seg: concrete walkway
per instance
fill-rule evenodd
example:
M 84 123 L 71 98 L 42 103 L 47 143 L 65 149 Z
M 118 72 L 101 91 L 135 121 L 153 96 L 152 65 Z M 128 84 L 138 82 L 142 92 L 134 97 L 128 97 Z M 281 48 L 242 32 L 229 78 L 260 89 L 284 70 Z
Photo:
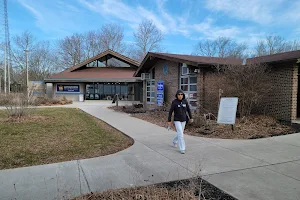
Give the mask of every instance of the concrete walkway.
M 0 199 L 32 200 L 37 199 L 67 199 L 90 192 L 101 191 L 113 188 L 128 187 L 136 185 L 143 185 L 191 177 L 197 175 L 201 175 L 210 182 L 230 194 L 241 200 L 251 199 L 256 200 L 260 199 L 279 200 L 285 199 L 300 200 L 300 134 L 295 134 L 273 138 L 254 140 L 229 140 L 213 139 L 185 136 L 187 151 L 184 156 L 171 146 L 171 141 L 176 132 L 166 130 L 166 129 L 126 115 L 112 111 L 102 106 L 83 104 L 78 106 L 86 112 L 103 120 L 133 138 L 136 142 L 132 147 L 115 154 L 97 158 L 38 166 L 5 170 L 0 171 Z

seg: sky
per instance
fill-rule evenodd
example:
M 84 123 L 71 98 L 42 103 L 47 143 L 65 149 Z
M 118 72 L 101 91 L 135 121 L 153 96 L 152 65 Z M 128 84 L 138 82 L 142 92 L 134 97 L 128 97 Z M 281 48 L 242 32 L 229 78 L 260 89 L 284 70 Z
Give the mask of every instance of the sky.
M 135 31 L 139 23 L 145 19 L 152 20 L 157 27 L 163 32 L 164 38 L 162 45 L 163 50 L 170 53 L 191 54 L 194 50 L 196 44 L 202 40 L 212 40 L 220 37 L 229 37 L 233 39 L 237 42 L 246 42 L 251 49 L 256 44 L 258 40 L 262 39 L 269 35 L 279 35 L 288 40 L 300 39 L 300 0 L 8 0 L 8 12 L 10 31 L 11 36 L 19 34 L 26 30 L 30 31 L 39 40 L 47 40 L 54 41 L 73 34 L 74 33 L 83 33 L 87 31 L 100 29 L 103 24 L 112 23 L 119 23 L 124 29 L 124 42 L 129 43 L 134 42 L 133 32 Z

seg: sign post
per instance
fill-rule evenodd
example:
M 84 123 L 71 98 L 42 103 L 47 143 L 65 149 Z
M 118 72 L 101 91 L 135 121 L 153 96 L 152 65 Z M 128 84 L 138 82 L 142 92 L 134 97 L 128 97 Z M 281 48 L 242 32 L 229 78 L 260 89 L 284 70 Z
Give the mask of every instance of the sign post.
M 236 120 L 236 115 L 238 102 L 238 98 L 237 97 L 233 97 L 229 98 L 222 97 L 220 103 L 218 115 L 217 123 L 222 124 L 227 124 L 232 125 L 232 131 Z
M 156 99 L 158 107 L 159 106 L 163 106 L 164 100 L 164 81 L 158 81 L 157 84 L 157 94 Z

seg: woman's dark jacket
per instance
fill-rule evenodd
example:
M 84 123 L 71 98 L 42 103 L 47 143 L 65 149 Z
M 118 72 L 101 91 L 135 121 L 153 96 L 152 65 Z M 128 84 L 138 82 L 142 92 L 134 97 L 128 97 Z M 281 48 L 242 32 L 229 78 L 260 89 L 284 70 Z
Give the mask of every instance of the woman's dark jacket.
M 185 99 L 185 95 L 182 90 L 178 90 L 175 96 L 176 96 L 176 99 L 174 100 L 173 101 L 170 109 L 168 118 L 168 122 L 171 122 L 172 114 L 174 111 L 174 121 L 178 121 L 183 122 L 187 121 L 190 119 L 192 119 L 191 111 L 187 100 Z M 182 93 L 183 95 L 183 99 L 178 101 L 177 96 L 179 94 Z M 187 116 L 188 114 L 189 116 L 189 117 Z

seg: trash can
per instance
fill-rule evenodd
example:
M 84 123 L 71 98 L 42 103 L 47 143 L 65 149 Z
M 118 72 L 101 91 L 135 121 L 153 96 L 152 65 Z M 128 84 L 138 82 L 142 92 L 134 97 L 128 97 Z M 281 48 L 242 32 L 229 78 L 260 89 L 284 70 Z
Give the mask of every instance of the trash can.
M 79 100 L 80 102 L 84 102 L 84 95 L 83 94 L 79 94 Z

